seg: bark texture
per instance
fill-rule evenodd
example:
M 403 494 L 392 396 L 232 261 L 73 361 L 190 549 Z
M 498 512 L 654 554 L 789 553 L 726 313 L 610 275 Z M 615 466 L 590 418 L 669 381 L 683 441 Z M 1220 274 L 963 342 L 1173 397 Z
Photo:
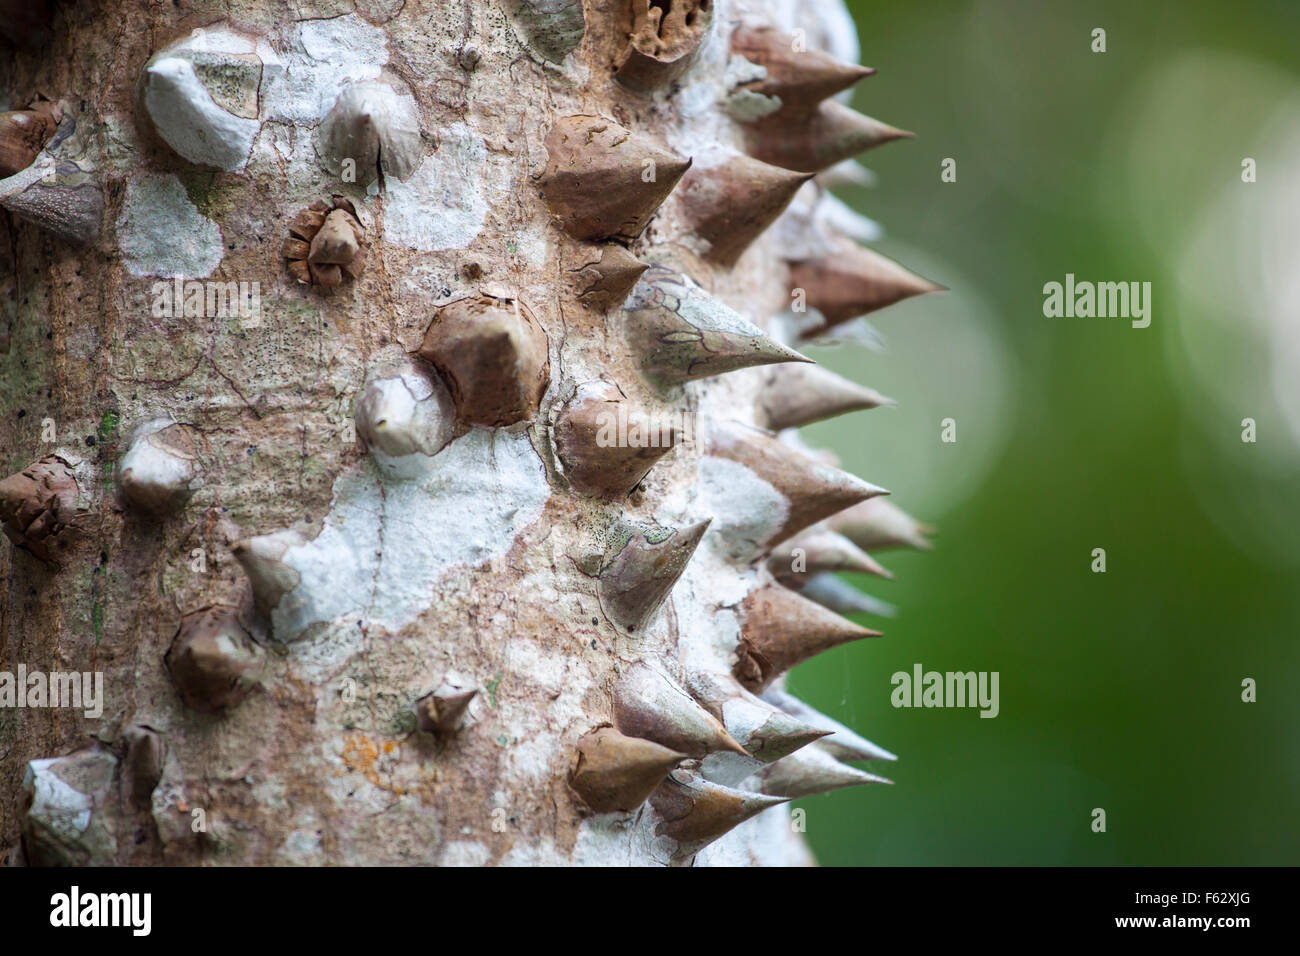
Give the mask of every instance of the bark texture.
M 52 103 L 59 129 L 31 166 L 0 182 L 0 454 L 11 482 L 0 559 L 0 670 L 102 672 L 102 716 L 67 707 L 0 708 L 0 842 L 12 863 L 792 864 L 809 858 L 780 801 L 800 789 L 799 765 L 772 761 L 813 746 L 817 779 L 841 779 L 825 763 L 890 755 L 783 696 L 777 668 L 862 631 L 808 638 L 798 628 L 828 611 L 746 622 L 800 597 L 754 599 L 777 586 L 763 562 L 773 545 L 878 491 L 749 426 L 818 402 L 780 398 L 779 364 L 821 315 L 791 313 L 790 264 L 833 254 L 837 239 L 823 223 L 824 182 L 756 173 L 741 159 L 774 104 L 754 64 L 730 52 L 737 26 L 775 27 L 852 64 L 857 45 L 839 0 L 649 4 L 625 0 L 187 0 L 177 3 L 53 1 L 47 30 L 10 18 L 17 39 L 0 79 L 7 110 Z M 631 422 L 671 421 L 671 449 L 611 447 L 590 434 L 604 405 Z M 214 283 L 257 283 L 260 316 L 212 314 Z M 646 18 L 659 9 L 674 34 L 657 38 Z M 834 413 L 857 405 L 833 382 Z

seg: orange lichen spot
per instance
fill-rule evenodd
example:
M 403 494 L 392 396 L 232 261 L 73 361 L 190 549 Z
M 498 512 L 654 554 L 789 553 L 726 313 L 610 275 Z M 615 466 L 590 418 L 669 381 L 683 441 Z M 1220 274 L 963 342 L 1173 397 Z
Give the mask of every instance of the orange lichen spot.
M 344 745 L 340 755 L 348 771 L 359 774 L 376 787 L 400 795 L 402 791 L 388 783 L 382 778 L 377 763 L 381 755 L 381 747 L 367 735 L 357 732 L 344 735 Z M 391 741 L 383 743 L 383 754 L 392 753 L 394 747 Z

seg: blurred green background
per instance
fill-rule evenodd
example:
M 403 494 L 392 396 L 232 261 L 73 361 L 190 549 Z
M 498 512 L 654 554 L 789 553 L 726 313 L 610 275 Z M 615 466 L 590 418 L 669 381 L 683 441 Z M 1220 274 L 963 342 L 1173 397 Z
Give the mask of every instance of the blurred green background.
M 866 63 L 880 70 L 854 92 L 857 109 L 918 133 L 861 157 L 880 179 L 876 188 L 839 188 L 840 197 L 887 229 L 875 247 L 954 291 L 897 305 L 872 317 L 888 349 L 809 349 L 821 363 L 898 399 L 900 406 L 858 413 L 805 429 L 807 439 L 836 449 L 849 469 L 894 491 L 893 502 L 939 527 L 934 551 L 877 553 L 898 579 L 853 581 L 900 608 L 896 619 L 861 618 L 887 635 L 823 655 L 791 675 L 793 691 L 901 757 L 876 769 L 897 782 L 804 800 L 809 841 L 822 864 L 1294 864 L 1300 861 L 1300 745 L 1300 219 L 1300 4 L 1293 2 L 851 2 Z M 1000 716 L 981 720 L 975 710 L 891 708 L 891 674 L 920 662 L 927 669 L 1000 671 Z M 1151 281 L 1153 324 L 1134 330 L 1124 319 L 1044 318 L 1042 286 L 1069 273 L 1092 281 Z M 940 442 L 942 418 L 957 420 L 958 442 Z M 939 181 L 943 158 L 957 159 L 957 183 Z M 1242 418 L 1257 420 L 1258 443 L 1241 442 Z M 1107 573 L 1089 571 L 1094 547 L 1106 548 Z M 1258 681 L 1258 703 L 1241 702 L 1244 677 Z M 1091 832 L 1092 808 L 1107 810 L 1107 833 Z M 1241 182 L 1242 158 L 1256 159 L 1257 183 Z M 1107 30 L 1107 52 L 1090 52 L 1093 28 Z

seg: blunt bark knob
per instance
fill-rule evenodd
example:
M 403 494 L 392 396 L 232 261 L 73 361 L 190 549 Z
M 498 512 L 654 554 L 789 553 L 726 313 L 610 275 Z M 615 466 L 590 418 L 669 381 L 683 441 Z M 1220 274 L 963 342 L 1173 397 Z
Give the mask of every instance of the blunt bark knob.
M 21 472 L 0 482 L 0 518 L 5 533 L 17 547 L 46 563 L 58 563 L 75 539 L 80 515 L 79 501 L 80 491 L 71 462 L 60 455 L 50 455 L 29 466 Z
M 289 273 L 301 283 L 328 289 L 336 288 L 346 280 L 354 280 L 364 272 L 367 254 L 365 233 L 351 201 L 335 196 L 332 202 L 317 200 L 297 214 L 289 225 L 289 235 L 282 244 L 282 254 L 288 262 Z
M 358 402 L 355 417 L 357 432 L 372 452 L 394 459 L 416 454 L 434 456 L 450 442 L 453 436 L 455 409 L 448 390 L 439 377 L 423 363 L 413 362 L 408 358 L 383 369 L 369 380 Z
M 146 725 L 133 725 L 124 730 L 125 755 L 122 775 L 127 795 L 138 808 L 148 809 L 150 797 L 162 776 L 166 754 L 166 745 L 161 735 L 153 728 Z
M 406 90 L 399 91 L 389 82 L 382 80 L 347 83 L 318 129 L 316 147 L 325 168 L 335 175 L 344 175 L 346 163 L 350 161 L 357 183 L 367 186 L 377 173 L 405 181 L 412 175 L 419 163 L 422 149 L 418 108 L 413 96 Z
M 119 798 L 115 784 L 119 761 L 112 753 L 97 743 L 87 748 L 64 756 L 30 761 L 26 766 L 22 783 L 24 797 L 20 823 L 29 864 L 39 866 L 108 866 L 116 863 Z
M 192 709 L 204 713 L 217 713 L 230 709 L 243 701 L 259 682 L 265 666 L 265 653 L 239 621 L 238 612 L 232 607 L 214 606 L 185 615 L 164 660 L 172 681 L 185 704 Z
M 60 107 L 63 116 L 54 133 L 32 163 L 9 177 L 0 179 L 0 206 L 67 242 L 82 244 L 93 242 L 101 232 L 104 204 L 104 187 L 96 164 L 101 152 L 97 126 L 85 120 L 92 115 L 80 110 L 76 118 Z M 45 111 L 43 102 L 37 109 Z
M 217 25 L 190 36 L 156 53 L 145 66 L 143 104 L 158 134 L 177 154 L 194 163 L 232 171 L 244 169 L 261 126 L 259 119 L 259 97 L 263 76 L 263 55 L 271 57 L 270 47 Z
M 517 300 L 479 296 L 457 300 L 443 307 L 430 325 L 417 354 L 437 367 L 451 393 L 460 422 L 491 427 L 509 425 L 534 417 L 549 381 L 550 370 L 547 338 L 544 330 L 523 303 Z
M 134 438 L 118 466 L 118 485 L 123 501 L 130 506 L 155 515 L 163 515 L 180 506 L 191 494 L 198 471 L 197 452 L 193 438 L 186 425 L 159 423 L 144 427 Z
M 653 0 L 629 0 L 630 26 L 630 42 L 616 73 L 619 82 L 630 89 L 641 92 L 648 92 L 665 86 L 679 78 L 693 63 L 702 41 L 712 25 L 713 0 L 678 0 L 672 3 L 664 3 Z
M 306 537 L 296 529 L 288 528 L 236 541 L 230 549 L 243 568 L 252 588 L 255 606 L 260 614 L 274 627 L 278 616 L 290 626 L 300 601 L 288 601 L 283 615 L 277 615 L 282 600 L 294 593 L 301 581 L 300 573 L 283 560 L 288 552 L 306 544 Z

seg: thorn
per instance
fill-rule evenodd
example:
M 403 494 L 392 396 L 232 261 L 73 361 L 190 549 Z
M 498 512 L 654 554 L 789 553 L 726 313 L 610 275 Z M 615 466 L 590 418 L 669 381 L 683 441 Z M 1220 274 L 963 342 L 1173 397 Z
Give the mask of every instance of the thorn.
M 668 595 L 683 572 L 710 523 L 706 520 L 680 529 L 669 529 L 657 526 L 625 524 L 615 532 L 607 553 L 607 560 L 598 577 L 598 588 L 602 609 L 614 620 L 630 632 L 641 630 Z
M 848 241 L 839 244 L 839 251 L 827 257 L 791 264 L 790 288 L 806 290 L 808 307 L 817 309 L 825 318 L 824 325 L 804 331 L 804 337 L 817 336 L 829 328 L 919 294 L 943 291 L 943 287 L 917 276 L 894 261 Z
M 830 792 L 837 789 L 874 783 L 892 784 L 889 780 L 841 763 L 823 749 L 815 747 L 798 752 L 773 764 L 761 772 L 763 793 L 793 799 Z
M 442 307 L 427 330 L 417 354 L 434 365 L 442 375 L 452 395 L 460 422 L 491 427 L 508 425 L 534 417 L 549 382 L 549 348 L 546 334 L 528 309 L 517 300 L 479 296 L 460 299 Z
M 423 732 L 444 739 L 454 734 L 459 728 L 471 701 L 478 693 L 478 688 L 463 689 L 444 682 L 438 688 L 416 700 L 414 707 L 419 729 Z
M 611 727 L 602 727 L 583 736 L 578 742 L 576 764 L 570 775 L 570 784 L 586 804 L 596 813 L 631 812 L 639 807 L 686 756 L 651 741 L 623 735 Z
M 818 103 L 876 73 L 873 68 L 843 62 L 820 50 L 800 49 L 794 38 L 770 26 L 750 27 L 741 26 L 732 34 L 731 52 L 765 68 L 767 76 L 744 85 L 745 89 L 780 100 L 783 111 L 804 112 L 814 109 Z
M 673 750 L 695 758 L 719 751 L 729 751 L 743 756 L 747 753 L 727 732 L 721 723 L 697 703 L 687 692 L 660 670 L 645 663 L 635 663 L 627 671 L 617 685 L 614 695 L 614 718 L 617 729 L 624 734 L 653 741 Z
M 785 803 L 787 799 L 737 790 L 709 782 L 684 770 L 676 770 L 651 794 L 650 803 L 662 819 L 654 833 L 674 839 L 680 845 L 673 857 L 678 861 L 687 858 L 763 810 Z
M 818 365 L 787 364 L 774 367 L 768 371 L 766 382 L 758 397 L 757 408 L 759 418 L 773 431 L 802 426 L 849 412 L 897 404 L 872 388 L 864 387 Z
M 422 147 L 418 108 L 410 92 L 399 92 L 388 82 L 372 80 L 347 83 L 317 130 L 317 151 L 326 169 L 336 176 L 341 175 L 343 159 L 351 159 L 356 165 L 356 171 L 368 170 L 403 181 L 408 180 L 419 164 Z
M 811 576 L 799 586 L 800 594 L 839 614 L 864 613 L 882 617 L 896 617 L 897 607 L 863 592 L 832 573 L 819 573 Z
M 578 298 L 587 306 L 601 312 L 620 306 L 645 271 L 649 268 L 648 264 L 639 261 L 621 245 L 612 243 L 599 247 L 581 247 L 577 254 L 582 258 L 569 269 Z
M 695 235 L 709 245 L 704 258 L 728 268 L 733 267 L 740 256 L 783 212 L 801 187 L 812 178 L 812 174 L 794 172 L 741 155 L 734 155 L 707 169 L 697 163 L 684 177 L 679 190 L 687 219 L 691 222 Z
M 60 455 L 49 455 L 30 465 L 21 472 L 0 481 L 0 518 L 4 532 L 16 546 L 44 563 L 57 564 L 74 539 L 78 525 L 80 489 L 71 463 Z
M 702 40 L 708 34 L 712 20 L 712 5 L 706 0 L 685 0 L 663 5 L 645 0 L 634 0 L 629 4 L 631 16 L 630 44 L 616 72 L 617 81 L 629 89 L 644 93 L 665 87 L 680 77 L 694 61 Z
M 827 523 L 830 528 L 846 536 L 861 548 L 867 551 L 901 547 L 929 550 L 933 546 L 926 536 L 933 533 L 933 528 L 921 523 L 888 501 L 874 500 L 856 505 L 830 518 Z
M 161 422 L 147 426 L 136 435 L 118 465 L 118 488 L 125 503 L 155 515 L 163 515 L 180 506 L 192 492 L 197 474 L 197 449 L 186 425 Z
M 790 578 L 803 581 L 808 574 L 819 572 L 846 572 L 870 574 L 892 580 L 893 575 L 845 536 L 821 527 L 815 527 L 809 531 L 778 545 L 767 561 L 769 569 L 779 579 Z M 795 549 L 803 553 L 798 557 L 803 565 L 797 570 L 793 570 L 796 562 Z
M 56 124 L 50 114 L 35 110 L 18 110 L 0 113 L 0 178 L 7 178 L 18 173 L 32 164 L 54 132 Z
M 677 428 L 631 406 L 618 388 L 608 382 L 598 381 L 582 385 L 561 411 L 555 426 L 556 449 L 566 474 L 576 489 L 588 494 L 612 497 L 625 497 L 645 476 L 655 462 L 675 446 L 682 437 Z
M 265 663 L 265 654 L 238 620 L 237 611 L 231 607 L 213 606 L 185 615 L 164 660 L 172 682 L 187 707 L 203 713 L 215 713 L 227 710 L 242 702 L 259 682 Z
M 896 755 L 872 743 L 841 723 L 813 708 L 774 684 L 762 693 L 763 699 L 792 715 L 822 729 L 829 731 L 831 735 L 817 742 L 816 747 L 825 749 L 837 759 L 857 761 L 875 759 L 893 761 L 897 759 Z
M 231 546 L 232 553 L 244 569 L 252 587 L 256 608 L 270 622 L 283 597 L 294 591 L 300 582 L 300 574 L 282 560 L 289 550 L 307 544 L 306 538 L 296 529 L 284 529 L 278 531 L 237 541 Z
M 780 585 L 766 585 L 751 592 L 742 606 L 743 618 L 738 661 L 735 672 L 742 684 L 757 692 L 794 666 L 823 652 L 852 641 L 881 636 L 880 632 L 861 627 L 827 610 L 821 606 Z
M 87 145 L 87 136 L 77 134 L 75 118 L 65 115 L 58 125 L 58 129 L 32 164 L 13 176 L 0 180 L 0 206 L 71 244 L 87 244 L 99 237 L 104 205 L 103 182 L 95 163 L 98 150 Z M 37 108 L 43 111 L 45 103 L 38 103 Z
M 749 367 L 785 362 L 808 362 L 812 361 L 768 337 L 763 331 L 722 303 L 708 295 L 686 276 L 666 266 L 654 265 L 646 272 L 631 294 L 625 307 L 624 336 L 644 375 L 666 384 L 676 384 Z
M 708 455 L 737 462 L 776 490 L 788 502 L 788 509 L 781 517 L 782 523 L 754 543 L 762 548 L 787 539 L 831 515 L 862 501 L 889 492 L 848 473 L 821 463 L 764 432 L 734 423 L 724 423 L 713 427 L 708 450 Z
M 749 153 L 762 161 L 789 169 L 816 173 L 827 169 L 866 150 L 900 138 L 908 138 L 914 135 L 864 115 L 834 100 L 825 100 L 811 113 L 802 113 L 780 110 L 750 124 L 748 137 Z
M 734 739 L 739 741 L 749 755 L 764 763 L 771 763 L 831 733 L 800 720 L 749 692 L 731 674 L 693 671 L 687 674 L 688 689 L 705 708 L 722 722 Z
M 548 164 L 540 182 L 542 195 L 561 228 L 574 238 L 588 240 L 613 238 L 634 239 L 643 231 L 648 221 L 691 164 L 689 159 L 681 159 L 643 135 L 635 134 L 610 120 L 586 114 L 558 119 L 547 138 Z

